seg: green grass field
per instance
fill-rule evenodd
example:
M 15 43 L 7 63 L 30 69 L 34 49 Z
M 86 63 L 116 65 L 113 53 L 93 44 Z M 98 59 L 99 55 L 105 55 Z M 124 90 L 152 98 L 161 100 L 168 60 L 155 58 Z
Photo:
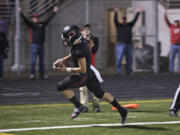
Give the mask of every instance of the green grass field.
M 100 104 L 102 112 L 98 113 L 91 112 L 92 108 L 91 103 L 89 107 L 90 111 L 87 113 L 82 113 L 77 119 L 71 120 L 70 118 L 73 108 L 72 104 L 60 104 L 30 105 L 8 106 L 0 106 L 0 131 L 0 135 L 170 135 L 168 134 L 175 135 L 180 135 L 180 124 L 156 124 L 143 125 L 145 124 L 137 125 L 127 125 L 123 126 L 119 125 L 115 126 L 111 125 L 107 126 L 82 127 L 74 128 L 69 128 L 37 130 L 18 131 L 6 132 L 1 132 L 3 128 L 4 129 L 34 128 L 41 127 L 66 126 L 78 125 L 97 124 L 109 124 L 120 123 L 120 115 L 116 112 L 112 112 L 112 106 L 103 102 Z M 166 100 L 151 100 L 129 101 L 119 102 L 123 104 L 135 103 L 139 104 L 139 109 L 134 109 L 129 110 L 128 118 L 127 123 L 154 122 L 159 122 L 180 121 L 180 117 L 172 117 L 168 116 L 169 110 L 170 105 L 172 101 L 168 99 Z

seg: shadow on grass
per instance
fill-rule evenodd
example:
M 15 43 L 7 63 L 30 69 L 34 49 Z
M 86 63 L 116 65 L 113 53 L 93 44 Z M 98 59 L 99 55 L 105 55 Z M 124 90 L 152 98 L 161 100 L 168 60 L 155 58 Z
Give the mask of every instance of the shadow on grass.
M 121 128 L 126 129 L 124 128 L 131 129 L 129 128 L 135 129 L 148 130 L 156 130 L 160 131 L 160 130 L 164 131 L 167 130 L 165 131 L 169 130 L 169 129 L 161 127 L 151 127 L 136 125 L 129 125 L 125 126 L 121 126 L 111 127 L 109 125 L 109 128 L 114 129 Z
M 138 110 L 134 111 L 134 110 L 130 112 L 144 113 L 164 113 L 168 111 L 159 111 L 155 110 L 157 111 L 145 110 Z

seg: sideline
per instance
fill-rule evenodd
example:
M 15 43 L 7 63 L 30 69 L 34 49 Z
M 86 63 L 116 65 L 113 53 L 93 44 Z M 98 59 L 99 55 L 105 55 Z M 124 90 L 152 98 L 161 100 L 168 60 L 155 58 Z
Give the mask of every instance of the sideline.
M 165 122 L 147 122 L 131 123 L 126 123 L 125 125 L 119 124 L 121 123 L 107 124 L 92 124 L 82 125 L 78 125 L 62 126 L 58 126 L 44 127 L 28 128 L 11 129 L 0 129 L 0 132 L 12 132 L 23 131 L 38 130 L 43 130 L 56 129 L 60 129 L 75 128 L 80 128 L 95 127 L 101 127 L 116 126 L 126 126 L 141 125 L 158 125 L 173 124 L 180 124 L 180 121 L 167 121 Z
M 34 104 L 18 105 L 0 105 L 0 108 L 21 108 L 36 107 L 46 107 L 50 106 L 48 107 L 64 106 L 71 106 L 74 104 L 64 103 L 59 103 L 55 104 Z M 150 100 L 135 100 L 121 101 L 117 101 L 121 104 L 125 104 L 134 103 L 159 103 L 172 102 L 172 99 L 154 99 Z M 100 104 L 109 104 L 106 102 L 100 102 Z

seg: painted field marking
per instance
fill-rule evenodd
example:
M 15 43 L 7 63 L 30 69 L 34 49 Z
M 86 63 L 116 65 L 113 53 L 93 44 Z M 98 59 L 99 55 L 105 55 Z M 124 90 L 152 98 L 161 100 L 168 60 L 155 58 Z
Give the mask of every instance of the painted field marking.
M 27 121 L 22 121 L 22 123 L 34 123 L 41 122 L 41 120 L 31 120 Z
M 73 104 L 63 103 L 59 103 L 57 104 L 39 104 L 23 105 L 0 105 L 0 108 L 17 108 L 15 109 L 19 108 L 23 108 L 34 107 L 49 107 L 64 106 L 73 106 Z M 124 101 L 117 101 L 121 104 L 125 104 L 132 103 L 132 102 L 135 103 L 159 103 L 172 102 L 172 99 L 167 99 L 155 100 L 151 99 L 153 100 L 140 100 Z M 100 102 L 100 104 L 108 104 L 110 103 L 104 102 Z
M 10 134 L 4 133 L 0 133 L 0 135 L 13 135 L 15 134 Z
M 167 121 L 165 122 L 147 122 L 131 123 L 127 123 L 124 125 L 123 125 L 119 123 L 109 124 L 93 124 L 81 125 L 77 125 L 63 126 L 59 126 L 43 127 L 27 128 L 11 129 L 0 129 L 0 132 L 12 132 L 23 131 L 38 130 L 43 130 L 56 129 L 60 129 L 75 128 L 80 128 L 95 127 L 101 127 L 116 126 L 127 126 L 142 125 L 158 125 L 173 124 L 180 124 L 180 121 Z

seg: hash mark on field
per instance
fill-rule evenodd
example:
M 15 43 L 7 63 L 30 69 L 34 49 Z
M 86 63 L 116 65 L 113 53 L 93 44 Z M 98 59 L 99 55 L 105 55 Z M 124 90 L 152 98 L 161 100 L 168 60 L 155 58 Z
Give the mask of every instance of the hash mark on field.
M 0 132 L 8 132 L 23 131 L 38 130 L 42 130 L 55 129 L 59 129 L 74 128 L 79 128 L 94 127 L 102 127 L 117 126 L 126 126 L 141 125 L 157 125 L 172 124 L 180 124 L 180 121 L 167 121 L 165 122 L 146 122 L 132 123 L 128 123 L 124 125 L 120 124 L 121 123 L 107 124 L 92 124 L 82 125 L 78 125 L 62 126 L 58 126 L 44 127 L 28 128 L 11 129 L 0 129 Z
M 10 134 L 4 133 L 0 133 L 0 135 L 13 135 L 15 134 Z
M 136 118 L 136 116 L 127 116 L 127 118 Z
M 86 120 L 92 120 L 92 118 L 85 118 L 81 117 L 83 118 L 78 118 L 74 119 L 77 121 Z
M 32 120 L 28 121 L 23 121 L 23 123 L 31 123 L 42 122 L 39 120 Z

